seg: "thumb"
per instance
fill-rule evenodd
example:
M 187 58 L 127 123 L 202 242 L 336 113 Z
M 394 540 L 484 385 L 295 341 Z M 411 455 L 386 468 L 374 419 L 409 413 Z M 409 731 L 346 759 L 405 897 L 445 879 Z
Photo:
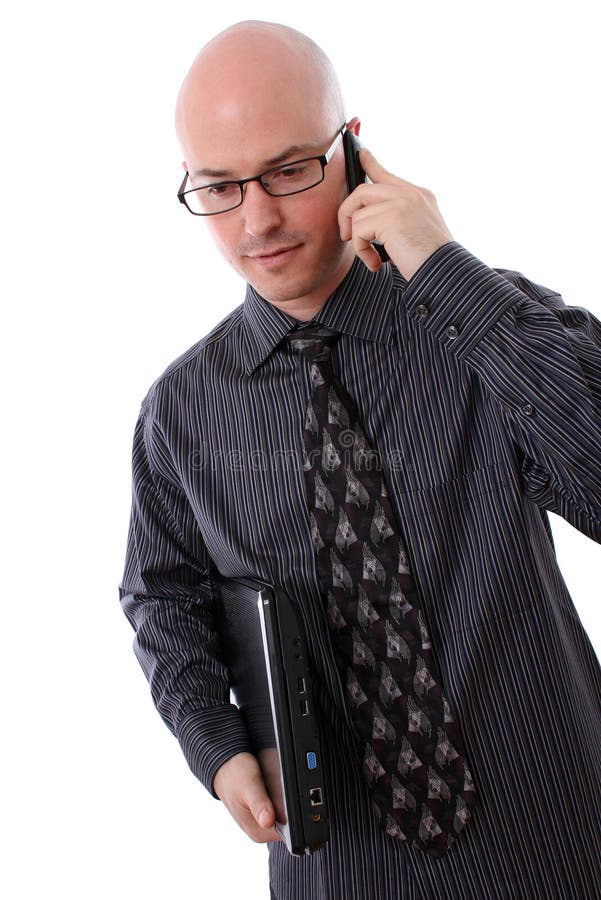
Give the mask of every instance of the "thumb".
M 261 780 L 259 783 L 254 783 L 247 799 L 248 806 L 251 813 L 262 829 L 270 828 L 274 826 L 275 822 L 275 810 Z

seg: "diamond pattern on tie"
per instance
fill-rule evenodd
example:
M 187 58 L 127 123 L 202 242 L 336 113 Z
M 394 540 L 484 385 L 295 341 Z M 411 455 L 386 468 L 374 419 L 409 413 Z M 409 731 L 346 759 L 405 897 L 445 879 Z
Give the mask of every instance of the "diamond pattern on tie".
M 331 352 L 339 334 L 321 326 L 298 327 L 286 337 L 293 348 L 309 360 L 312 393 L 305 420 L 304 443 L 305 454 L 304 471 L 317 569 L 326 602 L 326 615 L 353 723 L 363 747 L 363 774 L 371 792 L 372 805 L 384 833 L 438 857 L 448 851 L 470 818 L 476 802 L 474 782 L 465 762 L 462 738 L 442 690 L 427 625 L 385 483 L 378 454 L 369 444 L 350 396 L 334 374 Z

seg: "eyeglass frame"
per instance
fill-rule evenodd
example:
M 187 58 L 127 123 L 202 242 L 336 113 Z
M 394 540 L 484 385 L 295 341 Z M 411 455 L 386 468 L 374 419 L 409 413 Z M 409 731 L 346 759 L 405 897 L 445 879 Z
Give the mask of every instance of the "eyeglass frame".
M 192 214 L 200 217 L 218 215 L 237 209 L 243 204 L 245 195 L 244 185 L 256 180 L 270 197 L 285 197 L 304 192 L 313 188 L 322 183 L 325 178 L 325 168 L 331 159 L 347 128 L 346 121 L 338 131 L 334 140 L 328 149 L 324 154 L 294 160 L 271 168 L 258 175 L 249 178 L 237 180 L 230 180 L 218 182 L 185 191 L 184 189 L 190 175 L 187 170 L 177 194 L 178 199 L 188 210 Z M 282 194 L 271 194 L 261 180 L 276 171 L 305 162 L 316 160 L 320 162 L 322 172 L 320 180 L 309 186 L 301 189 Z M 240 201 L 236 205 L 223 210 L 212 212 L 196 212 L 191 209 L 185 198 L 186 194 L 214 187 L 237 184 L 240 191 Z

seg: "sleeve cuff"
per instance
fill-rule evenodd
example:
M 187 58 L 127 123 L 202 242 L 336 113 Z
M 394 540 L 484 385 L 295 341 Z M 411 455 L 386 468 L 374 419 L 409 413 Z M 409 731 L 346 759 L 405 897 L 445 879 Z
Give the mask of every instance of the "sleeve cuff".
M 235 754 L 242 752 L 253 752 L 245 725 L 238 709 L 232 704 L 221 706 L 207 707 L 194 711 L 186 716 L 177 731 L 177 737 L 190 769 L 214 798 L 219 799 L 213 789 L 213 779 L 219 767 Z
M 409 315 L 460 358 L 465 357 L 512 304 L 525 300 L 525 295 L 514 285 L 493 269 L 488 267 L 457 242 L 450 242 L 439 248 L 426 260 L 409 281 L 404 293 L 405 304 Z

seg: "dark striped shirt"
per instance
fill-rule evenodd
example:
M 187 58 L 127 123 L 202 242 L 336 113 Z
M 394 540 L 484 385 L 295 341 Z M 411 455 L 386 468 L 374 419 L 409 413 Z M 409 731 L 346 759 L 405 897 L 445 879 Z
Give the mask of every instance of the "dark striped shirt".
M 289 856 L 280 841 L 269 845 L 271 891 L 276 899 L 401 900 L 598 897 L 601 790 L 600 668 L 557 567 L 546 509 L 558 513 L 591 538 L 601 541 L 601 326 L 586 310 L 566 306 L 559 295 L 512 271 L 488 268 L 455 241 L 437 250 L 407 284 L 391 263 L 373 275 L 358 260 L 317 316 L 318 322 L 342 332 L 335 351 L 339 376 L 357 402 L 366 432 L 382 458 L 390 494 L 428 619 L 444 688 L 463 730 L 468 761 L 479 788 L 480 806 L 448 856 L 436 860 L 378 832 L 354 752 L 354 740 L 332 652 L 315 568 L 302 465 L 302 428 L 310 390 L 307 364 L 281 340 L 296 322 L 248 288 L 245 301 L 165 371 L 144 399 L 134 438 L 132 515 L 121 601 L 136 634 L 134 645 L 160 714 L 178 739 L 192 770 L 210 791 L 216 769 L 235 752 L 251 749 L 239 713 L 232 704 L 212 622 L 212 573 L 228 577 L 253 576 L 283 586 L 299 606 L 308 633 L 318 709 L 323 724 L 325 778 L 332 823 L 331 839 L 321 851 L 302 859 Z

